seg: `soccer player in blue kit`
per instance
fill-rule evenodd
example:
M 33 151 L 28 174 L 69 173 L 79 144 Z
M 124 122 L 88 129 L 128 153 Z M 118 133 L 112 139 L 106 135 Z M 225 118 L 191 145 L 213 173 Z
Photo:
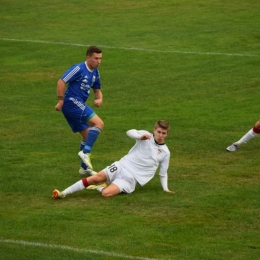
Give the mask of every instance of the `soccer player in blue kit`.
M 77 64 L 68 69 L 58 81 L 57 84 L 57 92 L 58 102 L 55 108 L 58 111 L 62 111 L 63 114 L 74 133 L 78 132 L 82 135 L 82 140 L 80 146 L 80 151 L 78 154 L 82 160 L 79 172 L 82 176 L 86 174 L 91 175 L 95 174 L 91 163 L 90 156 L 91 149 L 93 146 L 104 126 L 104 124 L 100 117 L 96 114 L 92 108 L 85 104 L 90 94 L 90 90 L 93 90 L 95 97 L 94 106 L 98 107 L 102 104 L 103 98 L 101 87 L 99 71 L 97 69 L 101 62 L 102 56 L 102 50 L 95 46 L 91 46 L 87 49 L 86 56 L 86 61 Z M 68 86 L 66 90 L 66 85 Z

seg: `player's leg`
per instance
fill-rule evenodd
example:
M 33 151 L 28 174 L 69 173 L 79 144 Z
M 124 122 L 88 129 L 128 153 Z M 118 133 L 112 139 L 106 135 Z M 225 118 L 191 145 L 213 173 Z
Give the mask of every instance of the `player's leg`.
M 89 168 L 93 169 L 89 156 L 90 152 L 100 133 L 104 126 L 104 124 L 102 120 L 94 113 L 92 113 L 90 117 L 88 119 L 87 124 L 91 126 L 87 134 L 86 142 L 84 148 L 80 151 L 78 155 L 80 156 L 83 161 Z M 82 137 L 86 134 L 85 131 L 87 130 L 84 130 L 79 133 L 83 136 Z
M 128 194 L 132 193 L 135 189 L 136 183 L 135 179 L 131 176 L 130 179 L 128 176 L 121 172 L 121 174 L 117 175 L 117 177 L 108 187 L 104 188 L 101 190 L 99 190 L 104 197 L 109 197 L 117 195 L 121 193 L 125 193 Z
M 242 138 L 225 149 L 228 151 L 230 151 L 232 152 L 237 150 L 241 145 L 246 143 L 250 141 L 252 139 L 259 135 L 260 131 L 260 120 L 258 120 L 255 124 L 253 128 L 248 131 Z
M 255 124 L 255 128 L 259 131 L 260 131 L 260 120 L 258 120 Z
M 100 175 L 98 174 L 94 176 L 88 178 L 89 184 L 88 182 L 89 186 L 85 188 L 88 189 L 95 189 L 102 193 L 103 196 L 109 195 L 107 196 L 113 196 L 119 193 L 120 193 L 120 189 L 118 187 L 114 187 L 114 185 L 109 185 L 108 188 L 106 184 L 96 185 L 95 186 L 92 182 L 100 181 L 101 180 L 96 178 Z M 106 167 L 102 172 L 102 174 L 104 173 L 106 177 L 106 181 L 110 183 L 115 179 L 120 172 L 121 168 L 120 164 L 117 162 L 116 162 L 111 165 Z M 107 189 L 108 193 L 103 193 L 105 189 L 106 191 Z
M 84 148 L 82 149 L 84 153 L 90 153 L 91 150 L 100 133 L 104 126 L 104 125 L 103 121 L 99 118 L 99 116 L 95 114 L 95 115 L 88 120 L 87 124 L 91 126 L 88 130 L 85 129 L 79 133 L 82 135 L 83 139 L 85 138 L 86 142 Z
M 72 98 L 66 102 L 63 107 L 62 111 L 73 132 L 75 133 L 78 132 L 81 134 L 82 138 L 85 143 L 83 148 L 78 154 L 82 159 L 85 164 L 91 169 L 93 168 L 90 160 L 88 155 L 90 152 L 99 134 L 103 128 L 104 124 L 102 120 L 97 116 L 93 109 L 87 106 L 86 104 L 79 100 Z
M 98 179 L 95 177 L 99 177 L 99 172 L 98 174 L 91 177 L 87 178 L 88 183 L 90 186 L 87 187 L 87 189 L 96 189 L 105 197 L 109 197 L 117 195 L 123 192 L 126 193 L 132 193 L 135 189 L 136 181 L 133 176 L 129 173 L 121 166 L 119 162 L 114 162 L 114 163 L 107 167 L 102 171 L 106 176 L 106 181 L 112 184 L 108 185 L 110 186 L 103 185 L 105 184 L 99 185 L 91 185 L 93 181 L 98 182 L 102 182 L 105 180 Z
M 97 189 L 97 190 L 101 192 L 102 196 L 107 197 L 109 197 L 117 195 L 122 192 L 121 191 L 121 190 L 116 184 L 112 183 L 110 185 L 102 189 L 101 188 Z
M 240 145 L 248 142 L 252 139 L 259 135 L 260 131 L 260 124 L 258 120 L 257 122 L 252 129 L 249 130 L 240 140 L 235 143 L 239 146 L 240 146 Z
M 120 163 L 116 162 L 111 165 L 111 166 L 107 167 L 104 171 L 107 176 L 107 180 L 112 183 L 107 187 L 100 190 L 99 190 L 104 197 L 109 197 L 117 195 L 121 193 L 125 193 L 129 194 L 133 192 L 135 189 L 136 183 L 137 183 L 133 176 L 123 167 L 121 167 Z
M 92 169 L 88 168 L 88 166 L 84 163 L 82 159 L 81 158 L 81 163 L 79 171 L 79 173 L 82 177 L 85 176 L 90 176 L 96 174 L 96 172 Z M 89 127 L 81 131 L 82 139 L 80 145 L 80 150 L 78 151 L 82 151 L 84 148 L 85 147 L 88 134 L 90 128 Z M 89 154 L 89 159 L 91 164 L 91 154 Z
M 117 183 L 116 180 L 121 173 L 122 168 L 119 162 L 114 162 L 114 163 L 109 166 L 108 166 L 102 171 L 106 176 L 106 181 L 112 184 L 106 187 L 104 185 L 97 187 L 99 186 L 92 185 L 92 187 L 88 187 L 87 189 L 91 188 L 92 189 L 97 189 L 100 193 L 101 191 L 102 196 L 107 197 L 116 195 L 123 191 L 123 186 L 125 185 L 121 185 L 120 179 Z M 88 178 L 89 181 L 90 179 L 90 183 L 91 185 L 91 181 L 95 179 L 94 176 L 95 178 L 98 174 Z
M 82 138 L 80 145 L 80 147 L 79 151 L 82 151 L 84 149 L 86 142 L 87 136 L 89 129 L 90 128 L 85 128 L 87 129 L 82 130 L 80 134 L 81 134 Z M 85 163 L 81 160 L 81 166 L 80 164 L 79 174 L 83 176 L 84 175 L 86 174 L 86 171 L 88 167 L 87 167 Z
M 62 112 L 64 116 L 71 128 L 74 133 L 78 132 L 82 135 L 82 140 L 80 146 L 80 151 L 82 151 L 86 145 L 87 136 L 90 129 L 90 125 L 86 124 L 87 121 L 89 117 L 94 117 L 95 113 L 92 109 L 86 106 L 86 104 L 79 100 L 77 100 L 73 98 L 72 98 L 68 100 L 64 104 L 62 108 Z M 89 171 L 92 169 L 88 169 L 88 173 L 86 170 L 87 170 L 87 166 L 86 164 L 82 162 L 81 165 L 79 172 L 81 175 L 90 174 Z
M 94 175 L 87 178 L 83 178 L 79 181 L 78 181 L 64 190 L 60 192 L 59 190 L 55 189 L 53 192 L 52 198 L 54 199 L 63 198 L 70 194 L 80 191 L 86 188 L 91 185 L 97 184 L 103 182 L 105 182 L 107 179 L 105 174 L 104 171 L 100 171 L 100 172 Z

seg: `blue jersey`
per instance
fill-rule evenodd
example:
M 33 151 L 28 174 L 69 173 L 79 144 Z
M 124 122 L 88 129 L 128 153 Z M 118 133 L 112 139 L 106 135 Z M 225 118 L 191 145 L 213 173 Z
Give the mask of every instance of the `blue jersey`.
M 99 72 L 96 68 L 92 71 L 88 69 L 86 62 L 82 62 L 82 63 L 74 65 L 69 69 L 65 72 L 61 78 L 65 83 L 69 83 L 67 89 L 65 93 L 65 102 L 67 98 L 73 97 L 79 99 L 80 99 L 85 103 L 90 94 L 90 88 L 97 89 L 101 89 L 100 78 Z

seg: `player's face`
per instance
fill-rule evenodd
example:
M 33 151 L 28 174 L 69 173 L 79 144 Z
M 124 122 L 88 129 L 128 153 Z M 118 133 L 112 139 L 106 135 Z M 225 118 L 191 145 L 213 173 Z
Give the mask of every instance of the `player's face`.
M 95 68 L 96 68 L 100 65 L 102 57 L 102 53 L 94 53 L 90 56 L 87 56 L 87 63 L 88 67 L 92 70 Z
M 159 127 L 160 128 L 154 129 L 154 137 L 155 141 L 159 144 L 163 144 L 165 139 L 166 138 L 168 134 L 167 130 L 164 129 Z

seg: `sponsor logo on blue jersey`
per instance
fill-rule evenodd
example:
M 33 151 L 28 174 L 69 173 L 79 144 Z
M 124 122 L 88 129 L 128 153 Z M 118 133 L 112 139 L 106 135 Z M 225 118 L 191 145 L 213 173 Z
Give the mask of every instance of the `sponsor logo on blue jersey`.
M 86 76 L 82 79 L 81 83 L 80 88 L 81 89 L 89 94 L 90 94 L 90 89 L 93 84 L 93 77 L 92 79 L 92 83 L 90 86 L 88 83 L 88 77 Z

